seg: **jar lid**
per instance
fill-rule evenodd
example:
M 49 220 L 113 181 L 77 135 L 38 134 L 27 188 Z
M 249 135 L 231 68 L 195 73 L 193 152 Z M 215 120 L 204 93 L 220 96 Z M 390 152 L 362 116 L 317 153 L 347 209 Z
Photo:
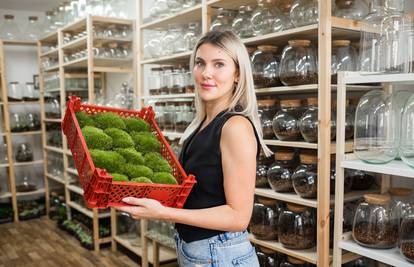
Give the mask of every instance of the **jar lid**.
M 8 14 L 3 16 L 5 17 L 3 18 L 8 19 L 14 19 L 14 15 L 10 15 Z
M 333 42 L 332 40 L 332 45 L 335 46 L 349 46 L 351 42 L 350 40 L 334 40 Z
M 29 16 L 28 19 L 31 20 L 37 21 L 38 19 L 38 17 L 36 16 Z
M 300 212 L 302 212 L 306 210 L 306 207 L 304 206 L 292 203 L 287 203 L 286 206 L 288 210 L 299 213 Z
M 255 46 L 246 46 L 247 51 L 249 55 L 253 53 L 257 50 L 257 47 Z
M 268 198 L 264 197 L 258 197 L 257 200 L 257 202 L 264 205 L 271 206 L 277 204 L 278 201 L 275 199 Z
M 281 99 L 280 104 L 282 108 L 291 107 L 300 107 L 301 105 L 301 100 L 299 99 L 293 99 L 289 100 L 282 100 Z
M 109 43 L 108 46 L 110 48 L 117 48 L 118 46 L 119 45 L 115 42 L 111 43 Z
M 293 150 L 285 149 L 280 149 L 275 152 L 275 156 L 274 156 L 276 160 L 292 160 L 294 156 L 294 152 Z
M 292 264 L 305 264 L 305 261 L 289 256 L 287 256 L 287 261 Z
M 311 41 L 309 40 L 289 40 L 288 43 L 289 45 L 294 46 L 306 46 L 306 47 L 310 45 Z
M 260 251 L 261 251 L 266 254 L 271 254 L 275 253 L 275 251 L 271 249 L 264 247 L 260 247 Z
M 411 195 L 412 191 L 412 189 L 403 187 L 397 187 L 393 188 L 390 188 L 389 191 L 390 194 L 396 196 L 405 197 Z
M 300 162 L 304 164 L 315 164 L 318 162 L 317 153 L 316 151 L 310 150 L 302 150 L 300 153 Z
M 258 49 L 265 52 L 269 52 L 276 53 L 278 48 L 277 46 L 271 45 L 261 45 L 257 47 L 259 48 Z
M 275 105 L 277 100 L 275 99 L 259 99 L 261 100 L 257 100 L 258 106 L 259 107 L 266 107 L 273 106 Z
M 156 68 L 151 68 L 151 71 L 162 71 L 162 68 L 158 67 L 154 67 Z
M 382 205 L 386 204 L 390 202 L 390 197 L 389 195 L 373 194 L 364 194 L 364 198 L 366 202 L 367 202 L 370 204 Z
M 307 104 L 310 106 L 318 106 L 318 98 L 314 97 L 310 98 L 307 99 Z
M 44 13 L 48 16 L 49 16 L 53 15 L 53 11 L 47 11 Z

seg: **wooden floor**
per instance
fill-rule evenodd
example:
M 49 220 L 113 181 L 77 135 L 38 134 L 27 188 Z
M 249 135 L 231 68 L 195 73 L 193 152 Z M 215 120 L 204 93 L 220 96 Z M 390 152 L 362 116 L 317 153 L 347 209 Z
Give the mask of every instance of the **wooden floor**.
M 98 253 L 84 249 L 76 239 L 56 227 L 56 223 L 44 217 L 45 218 L 15 223 L 0 224 L 0 267 L 29 266 L 43 267 L 50 266 L 74 266 L 78 267 L 85 266 L 140 266 L 128 257 L 120 252 L 113 252 L 108 249 L 104 249 Z

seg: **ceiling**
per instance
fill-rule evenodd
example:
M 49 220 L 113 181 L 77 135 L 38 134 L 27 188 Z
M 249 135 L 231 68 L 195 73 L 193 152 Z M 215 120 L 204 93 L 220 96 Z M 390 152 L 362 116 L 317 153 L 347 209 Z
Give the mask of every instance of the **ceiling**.
M 61 1 L 59 0 L 0 0 L 0 9 L 16 10 L 33 11 L 45 11 L 57 6 Z

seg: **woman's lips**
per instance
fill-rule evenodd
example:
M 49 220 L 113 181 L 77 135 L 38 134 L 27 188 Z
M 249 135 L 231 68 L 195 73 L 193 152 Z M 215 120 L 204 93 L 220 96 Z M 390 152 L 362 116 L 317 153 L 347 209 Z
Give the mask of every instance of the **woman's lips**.
M 215 85 L 202 83 L 201 86 L 202 87 L 205 89 L 211 89 L 215 87 Z

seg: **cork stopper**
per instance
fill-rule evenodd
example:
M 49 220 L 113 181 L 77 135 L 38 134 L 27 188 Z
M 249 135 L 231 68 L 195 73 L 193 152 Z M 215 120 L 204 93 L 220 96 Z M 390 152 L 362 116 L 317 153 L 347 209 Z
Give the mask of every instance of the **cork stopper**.
M 310 106 L 318 106 L 318 98 L 315 98 L 311 97 L 313 98 L 308 98 L 307 100 L 307 104 Z
M 258 197 L 257 199 L 258 203 L 268 206 L 272 206 L 277 204 L 277 200 L 269 198 L 262 197 Z
M 257 100 L 258 105 L 259 109 L 261 107 L 271 107 L 275 105 L 276 103 L 276 99 L 259 99 L 261 100 Z
M 286 13 L 290 12 L 290 10 L 293 4 L 293 0 L 280 0 L 278 6 L 280 10 L 284 13 Z
M 255 46 L 246 46 L 247 51 L 249 55 L 253 54 L 257 49 L 257 47 Z
M 412 194 L 412 189 L 403 187 L 396 187 L 394 188 L 389 189 L 389 193 L 394 196 L 402 197 L 406 197 Z
M 299 213 L 305 211 L 306 209 L 306 207 L 304 206 L 292 203 L 287 203 L 286 206 L 288 210 Z
M 305 264 L 305 261 L 289 256 L 287 256 L 287 261 L 292 264 Z
M 301 105 L 301 100 L 299 99 L 292 99 L 290 100 L 281 100 L 280 104 L 282 108 L 293 107 L 300 107 Z
M 334 46 L 338 46 L 340 47 L 345 46 L 349 46 L 351 42 L 350 40 L 334 40 L 333 42 L 332 40 L 332 45 Z
M 365 201 L 369 203 L 370 204 L 380 205 L 384 205 L 390 202 L 390 197 L 389 195 L 371 194 L 365 194 L 364 197 Z
M 292 46 L 303 46 L 308 47 L 311 43 L 311 41 L 309 40 L 291 40 L 287 42 L 289 43 L 288 44 Z
M 260 251 L 261 251 L 266 254 L 271 254 L 275 253 L 275 251 L 271 249 L 264 247 L 260 247 Z
M 294 156 L 294 151 L 286 149 L 281 149 L 276 151 L 274 156 L 275 158 L 275 160 L 283 161 L 288 160 L 292 160 Z
M 38 19 L 38 17 L 36 16 L 30 16 L 28 17 L 29 21 L 37 21 Z
M 317 164 L 318 160 L 316 151 L 308 150 L 304 150 L 300 152 L 300 162 L 303 164 Z
M 47 11 L 44 13 L 48 16 L 52 16 L 53 15 L 53 11 Z
M 4 15 L 4 18 L 7 19 L 14 19 L 14 15 L 6 14 L 8 15 Z
M 261 45 L 257 47 L 259 48 L 258 49 L 264 52 L 267 52 L 276 53 L 278 48 L 277 46 L 269 45 Z
M 111 43 L 110 44 L 109 42 L 108 47 L 114 49 L 112 48 L 117 48 L 118 46 L 119 45 L 115 42 Z

